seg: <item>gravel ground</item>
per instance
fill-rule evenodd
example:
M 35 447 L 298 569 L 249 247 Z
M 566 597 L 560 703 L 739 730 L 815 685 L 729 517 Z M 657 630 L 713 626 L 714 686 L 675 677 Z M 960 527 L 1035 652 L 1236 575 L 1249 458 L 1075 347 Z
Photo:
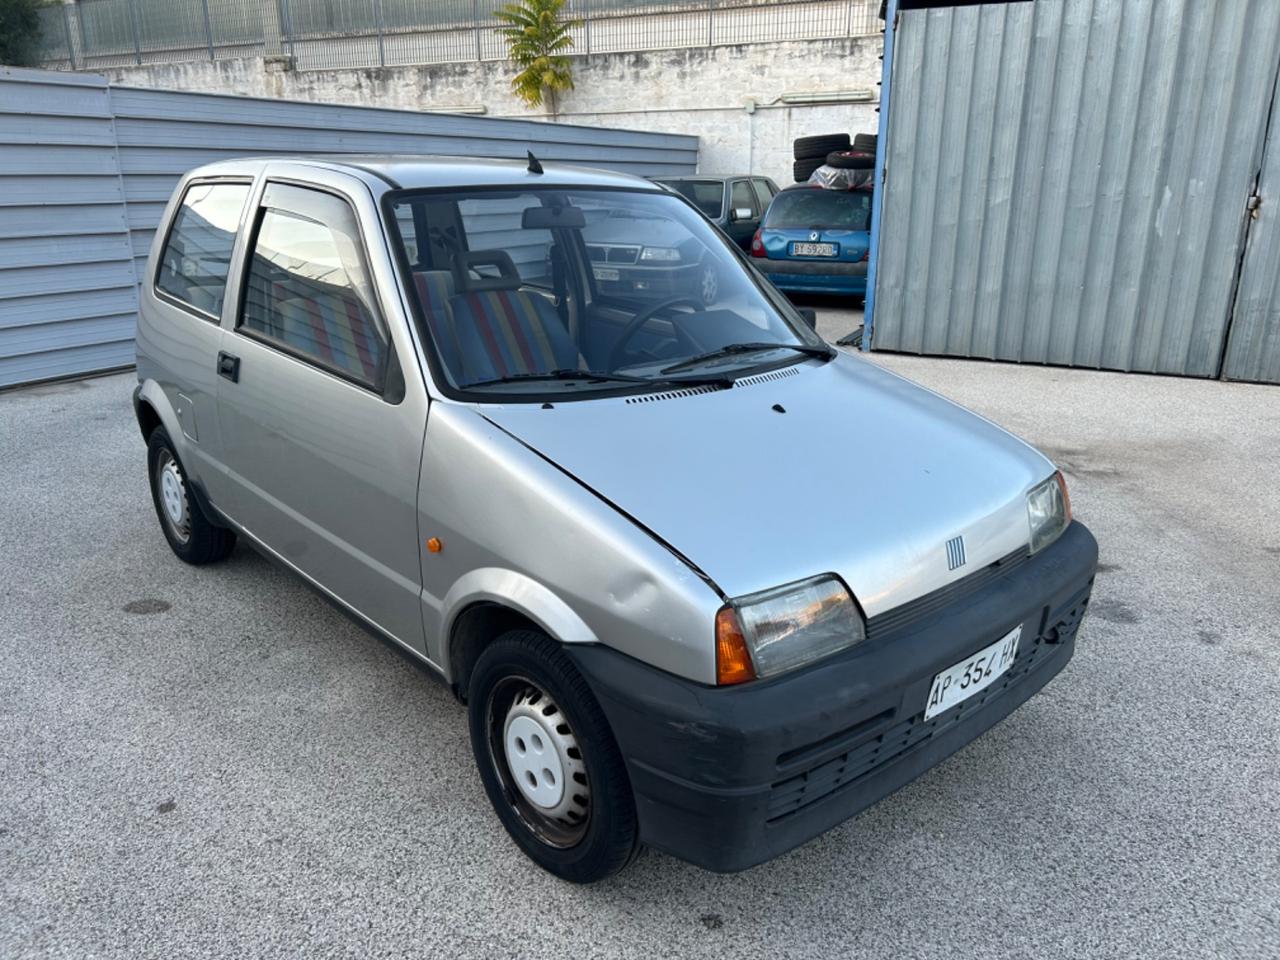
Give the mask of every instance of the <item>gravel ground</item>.
M 1098 535 L 1104 564 L 1074 662 L 1049 687 L 985 737 L 863 815 L 786 856 L 737 876 L 716 876 L 651 852 L 623 877 L 585 890 L 555 881 L 518 855 L 489 809 L 470 759 L 464 716 L 445 688 L 280 571 L 243 547 L 218 568 L 189 569 L 169 554 L 147 498 L 142 442 L 131 419 L 129 374 L 0 394 L 0 957 L 446 956 L 453 957 L 1280 957 L 1280 650 L 1274 630 L 1280 619 L 1280 388 L 875 354 L 873 359 L 983 412 L 1046 449 L 1068 473 L 1077 513 Z M 820 329 L 834 339 L 861 319 L 825 304 Z

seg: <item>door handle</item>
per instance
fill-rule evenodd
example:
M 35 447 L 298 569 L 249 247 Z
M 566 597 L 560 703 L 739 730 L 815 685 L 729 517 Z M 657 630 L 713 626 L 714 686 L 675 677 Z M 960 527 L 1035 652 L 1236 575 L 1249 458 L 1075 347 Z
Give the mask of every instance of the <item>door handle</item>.
M 240 359 L 225 352 L 219 352 L 217 360 L 217 374 L 233 382 L 238 382 Z

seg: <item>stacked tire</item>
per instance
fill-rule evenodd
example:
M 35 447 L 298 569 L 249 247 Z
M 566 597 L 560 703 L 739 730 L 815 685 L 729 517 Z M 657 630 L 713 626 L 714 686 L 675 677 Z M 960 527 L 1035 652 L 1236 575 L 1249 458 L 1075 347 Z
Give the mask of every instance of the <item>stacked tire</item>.
M 847 169 L 861 169 L 873 167 L 876 148 L 876 134 L 858 134 L 851 139 L 846 133 L 800 137 L 793 141 L 793 175 L 797 183 L 806 182 L 819 167 L 826 165 Z

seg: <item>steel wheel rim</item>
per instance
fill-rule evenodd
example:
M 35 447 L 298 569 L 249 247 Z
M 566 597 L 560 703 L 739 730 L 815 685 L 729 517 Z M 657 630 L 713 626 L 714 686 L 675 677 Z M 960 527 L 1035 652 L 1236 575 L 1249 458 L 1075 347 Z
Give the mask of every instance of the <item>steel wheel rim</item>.
M 190 517 L 189 502 L 184 479 L 181 470 L 176 461 L 168 450 L 163 450 L 158 458 L 156 476 L 158 495 L 160 502 L 162 519 L 173 536 L 181 542 L 186 542 L 190 535 Z
M 501 784 L 505 800 L 528 829 L 545 844 L 562 850 L 578 844 L 585 836 L 591 817 L 591 789 L 578 741 L 561 708 L 541 687 L 524 676 L 509 676 L 495 685 L 488 698 L 486 718 L 491 762 Z M 536 734 L 543 742 L 538 750 L 532 739 Z M 524 752 L 518 751 L 516 741 L 523 741 Z

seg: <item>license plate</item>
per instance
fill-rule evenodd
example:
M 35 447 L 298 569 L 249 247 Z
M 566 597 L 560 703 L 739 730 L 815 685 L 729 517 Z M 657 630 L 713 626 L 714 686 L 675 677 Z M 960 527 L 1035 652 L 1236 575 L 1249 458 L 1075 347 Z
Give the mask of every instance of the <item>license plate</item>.
M 593 273 L 596 279 L 604 281 L 618 281 L 620 278 L 620 273 L 618 269 L 610 268 L 593 267 Z
M 935 676 L 924 713 L 926 721 L 971 697 L 989 686 L 1007 671 L 1014 661 L 1022 629 L 1020 625 L 994 643 Z
M 799 256 L 821 256 L 830 257 L 836 255 L 836 248 L 834 243 L 827 243 L 795 242 L 792 246 L 792 255 Z

